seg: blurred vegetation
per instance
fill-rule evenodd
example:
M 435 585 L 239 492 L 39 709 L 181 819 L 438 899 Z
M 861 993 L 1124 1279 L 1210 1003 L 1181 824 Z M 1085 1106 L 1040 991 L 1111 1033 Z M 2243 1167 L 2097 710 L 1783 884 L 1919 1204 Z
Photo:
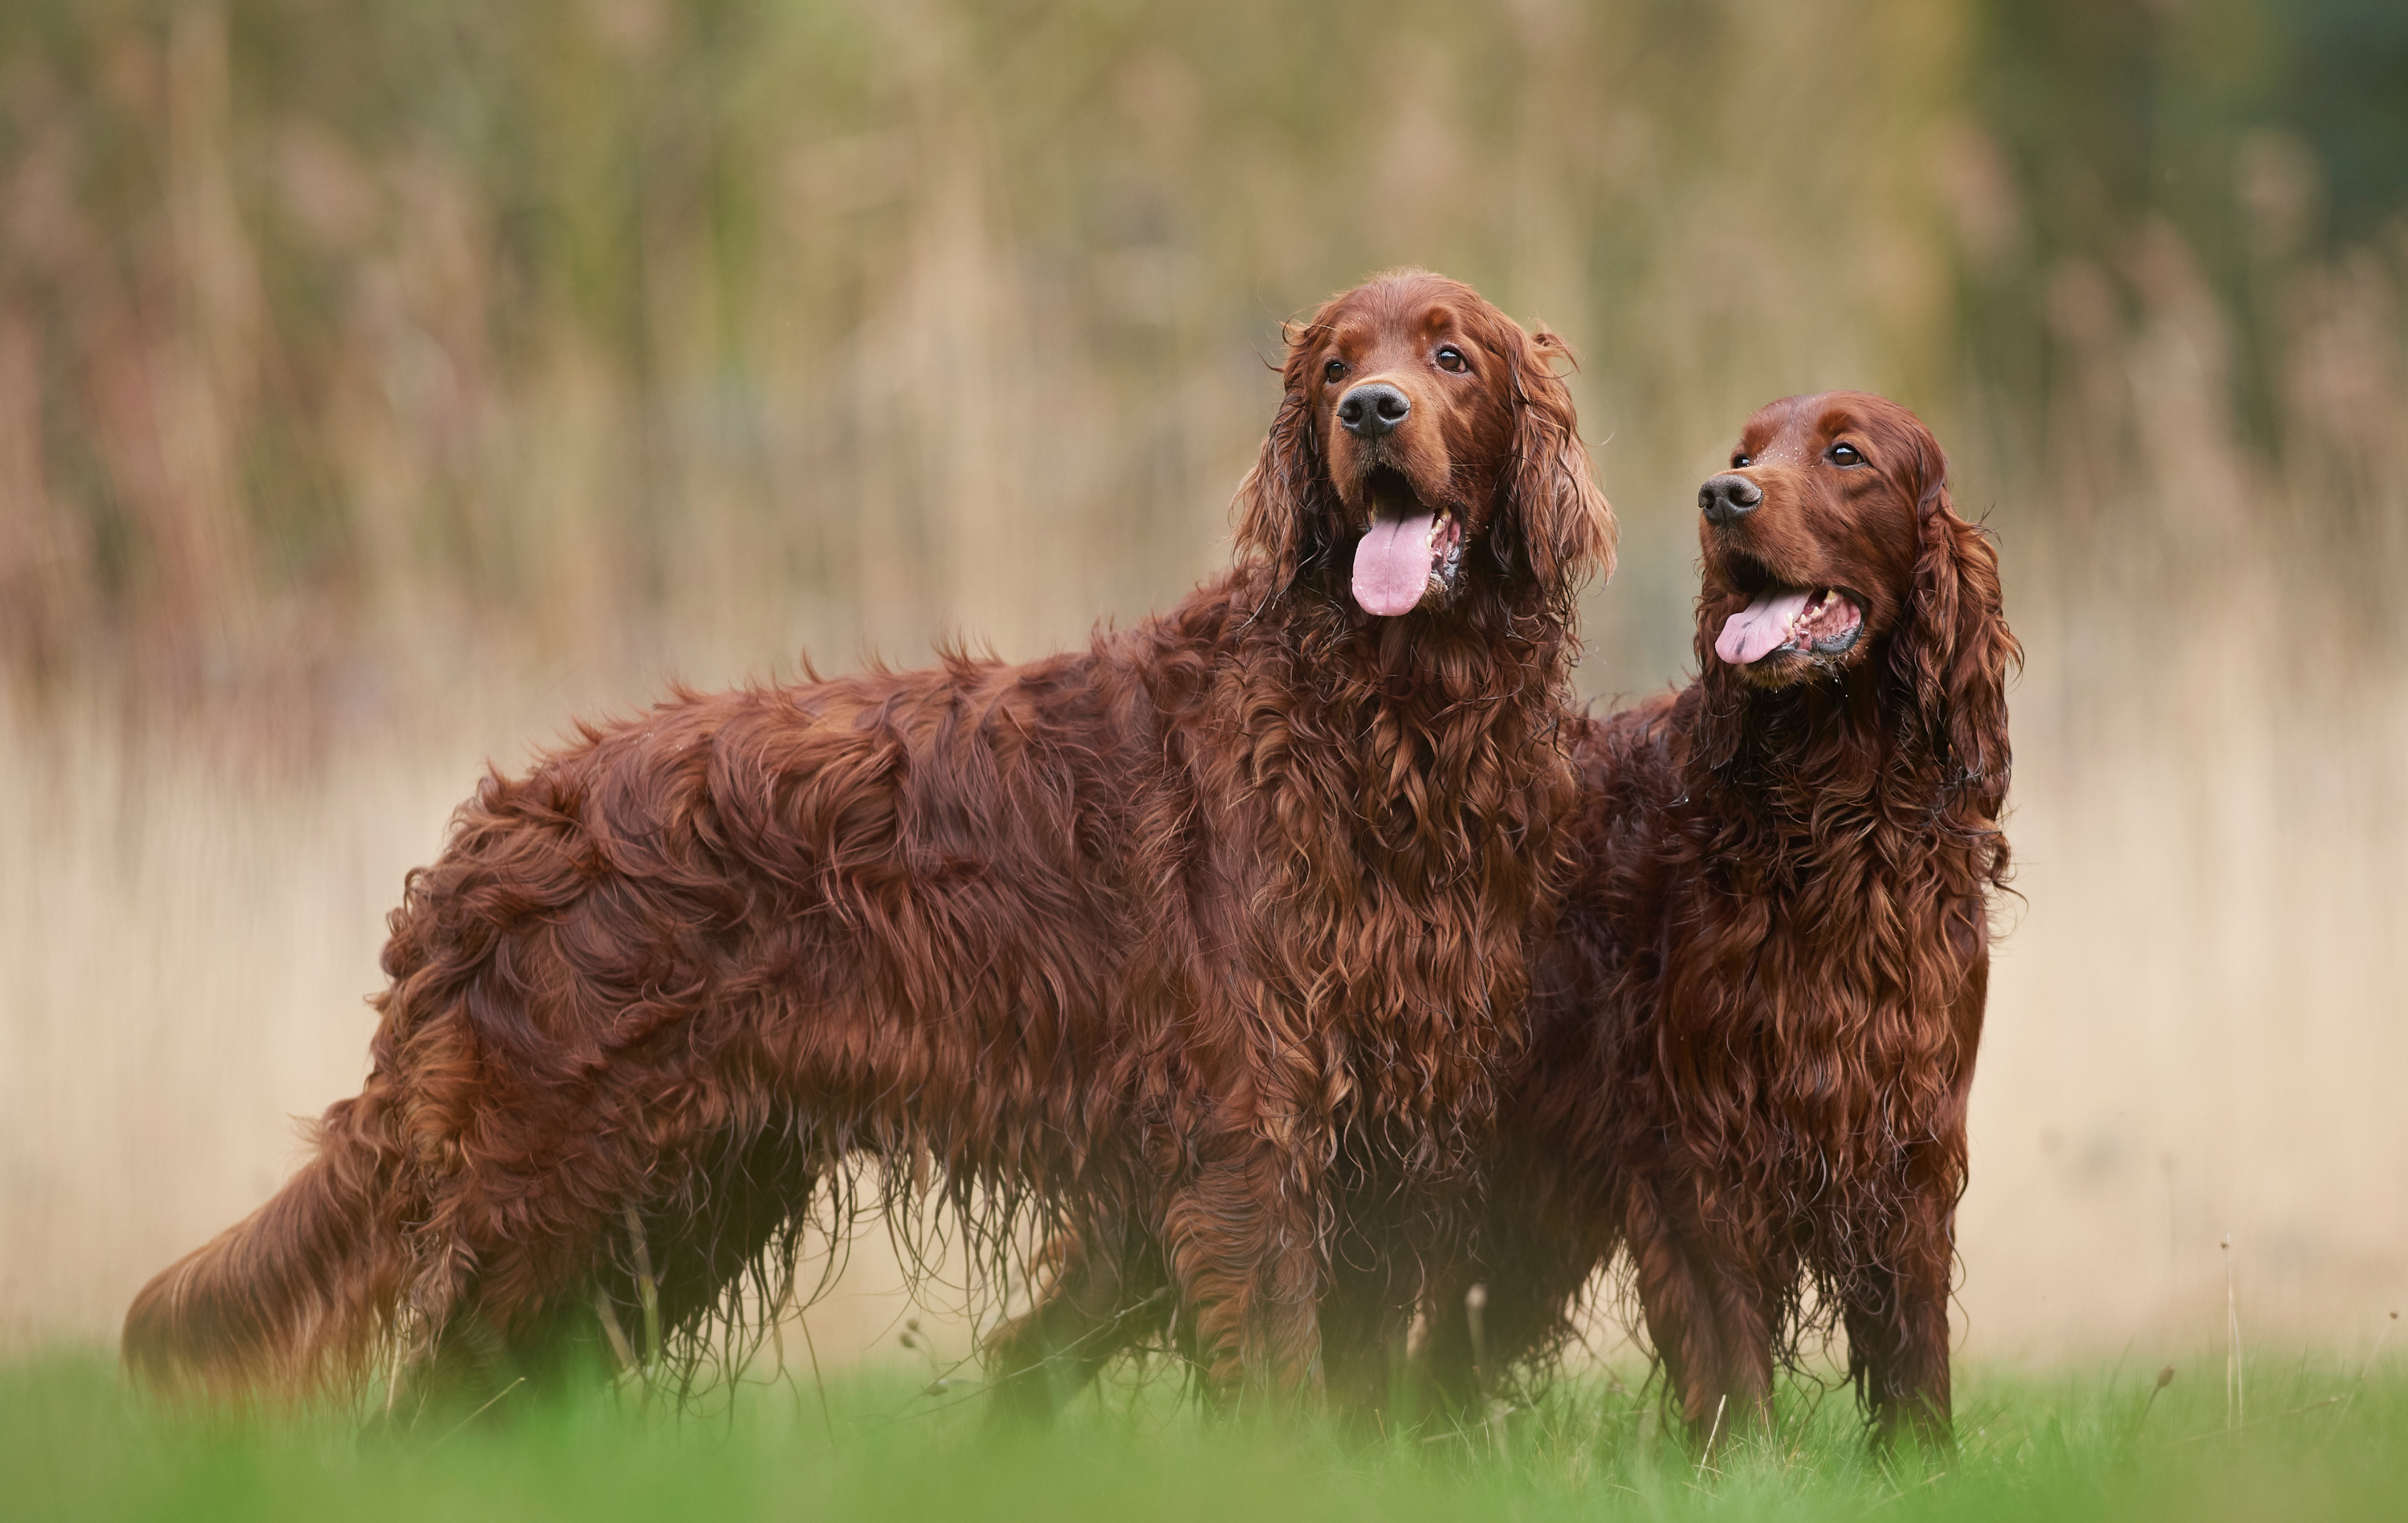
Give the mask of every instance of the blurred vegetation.
M 444 1431 L 368 1434 L 322 1413 L 279 1422 L 142 1409 L 113 1385 L 105 1367 L 65 1359 L 0 1368 L 0 1458 L 22 1516 L 48 1519 L 523 1517 L 595 1522 L 618 1517 L 1165 1519 L 1743 1518 L 2121 1519 L 2393 1518 L 2408 1472 L 2408 1388 L 2390 1372 L 2314 1366 L 2256 1378 L 2236 1421 L 2211 1354 L 2159 1391 L 2143 1371 L 2046 1381 L 1979 1372 L 1962 1388 L 1959 1461 L 1944 1469 L 1914 1451 L 1877 1461 L 1842 1391 L 1788 1390 L 1774 1434 L 1733 1444 L 1708 1465 L 1666 1434 L 1653 1396 L 1598 1380 L 1566 1384 L 1488 1427 L 1404 1433 L 1387 1443 L 1348 1447 L 1316 1426 L 1216 1429 L 1176 1408 L 1175 1386 L 1080 1403 L 1053 1435 L 1010 1441 L 980 1432 L 976 1394 L 924 1392 L 898 1372 L 852 1373 L 829 1387 L 760 1389 L 725 1415 L 669 1417 L 622 1391 L 563 1407 L 506 1410 Z
M 1279 321 L 1380 265 L 1417 262 L 1455 272 L 1582 347 L 1584 414 L 1628 531 L 1625 584 L 1594 604 L 1592 688 L 1649 684 L 1679 669 L 1686 650 L 1688 493 L 1747 409 L 1783 392 L 1849 383 L 1897 394 L 1939 424 L 1980 510 L 2016 530 L 2020 575 L 2080 606 L 2126 596 L 2137 550 L 2153 606 L 2272 522 L 2335 639 L 2396 654 L 2402 626 L 2379 583 L 2408 550 L 2402 295 L 2408 244 L 2408 11 L 2384 0 L 1769 0 L 1147 6 L 930 0 L 538 0 L 502 7 L 456 0 L 19 0 L 0 12 L 0 666 L 22 698 L 96 677 L 177 708 L 274 713 L 380 705 L 480 663 L 575 656 L 607 667 L 916 653 L 949 629 L 1022 654 L 1167 601 L 1222 559 L 1225 504 L 1268 413 Z

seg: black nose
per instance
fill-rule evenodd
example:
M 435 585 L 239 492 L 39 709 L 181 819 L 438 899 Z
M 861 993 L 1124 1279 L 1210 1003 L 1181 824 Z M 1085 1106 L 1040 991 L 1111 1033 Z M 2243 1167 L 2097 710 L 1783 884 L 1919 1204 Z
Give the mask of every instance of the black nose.
M 1411 402 L 1398 387 L 1384 383 L 1369 383 L 1354 388 L 1343 396 L 1337 413 L 1346 431 L 1367 438 L 1381 438 L 1401 424 L 1410 414 Z
M 1727 473 L 1708 480 L 1700 488 L 1698 497 L 1700 508 L 1708 522 L 1718 525 L 1729 523 L 1753 510 L 1762 500 L 1762 490 L 1745 477 L 1733 473 Z

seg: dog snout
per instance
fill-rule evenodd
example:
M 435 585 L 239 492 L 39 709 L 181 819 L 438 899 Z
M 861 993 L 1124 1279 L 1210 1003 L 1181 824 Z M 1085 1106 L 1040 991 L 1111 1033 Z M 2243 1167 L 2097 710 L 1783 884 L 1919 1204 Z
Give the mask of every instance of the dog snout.
M 1382 438 L 1402 424 L 1411 413 L 1411 402 L 1402 391 L 1393 384 L 1370 383 L 1353 388 L 1342 397 L 1338 411 L 1340 422 L 1347 431 L 1366 439 Z
M 1717 525 L 1728 524 L 1752 511 L 1762 501 L 1763 492 L 1750 480 L 1735 473 L 1726 473 L 1708 480 L 1700 488 L 1698 497 L 1700 508 L 1707 521 Z

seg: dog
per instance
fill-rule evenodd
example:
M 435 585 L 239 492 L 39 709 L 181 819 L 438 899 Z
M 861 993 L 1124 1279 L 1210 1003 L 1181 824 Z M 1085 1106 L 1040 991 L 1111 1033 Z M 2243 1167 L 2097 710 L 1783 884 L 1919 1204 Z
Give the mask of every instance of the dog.
M 949 655 L 936 668 L 675 697 L 631 720 L 590 726 L 519 776 L 488 775 L 392 916 L 367 1081 L 317 1124 L 312 1157 L 259 1212 L 151 1280 L 127 1314 L 122 1358 L 150 1385 L 212 1395 L 356 1393 L 387 1372 L 389 1403 L 484 1399 L 607 1359 L 695 1342 L 740 1317 L 766 1262 L 790 1276 L 810 1205 L 871 1170 L 893 1203 L 931 1190 L 1000 1241 L 1033 1222 L 1127 1244 L 1114 1284 L 1154 1277 L 1219 1403 L 1293 1404 L 1362 1373 L 1324 1365 L 1324 1307 L 1408 1315 L 1423 1286 L 1349 1266 L 1403 1264 L 1457 1209 L 1494 1128 L 1498 1079 L 1518 1048 L 1530 947 L 1560 890 L 1574 771 L 1560 741 L 1580 585 L 1612 565 L 1612 516 L 1592 478 L 1551 335 L 1527 333 L 1461 283 L 1406 270 L 1345 292 L 1289 332 L 1281 407 L 1236 503 L 1236 565 L 1165 614 L 1025 666 Z
M 1576 877 L 1534 977 L 1530 1043 L 1510 1083 L 1475 1254 L 1432 1296 L 1427 1370 L 1442 1399 L 1468 1406 L 1497 1369 L 1559 1345 L 1584 1287 L 1622 1250 L 1677 1414 L 1702 1444 L 1769 1419 L 1775 1370 L 1813 1329 L 1810 1308 L 1845 1329 L 1850 1376 L 1878 1437 L 1949 1442 L 1953 1214 L 1967 1179 L 1966 1105 L 1985 1013 L 1991 909 L 2007 881 L 2011 855 L 2000 826 L 2012 770 L 2005 685 L 2022 653 L 2004 619 L 1995 548 L 1951 507 L 1943 451 L 1912 412 L 1879 396 L 1845 392 L 1777 400 L 1747 419 L 1728 469 L 1702 486 L 1695 682 L 1573 730 L 1583 797 L 1571 827 Z

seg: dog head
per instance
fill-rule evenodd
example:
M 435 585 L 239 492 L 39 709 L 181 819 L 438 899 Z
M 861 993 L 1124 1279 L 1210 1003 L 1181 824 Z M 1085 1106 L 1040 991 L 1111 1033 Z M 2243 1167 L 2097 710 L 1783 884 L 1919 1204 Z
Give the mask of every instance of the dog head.
M 1770 692 L 1818 682 L 1844 682 L 1859 668 L 1885 673 L 1905 694 L 1930 739 L 1980 789 L 2003 795 L 2006 749 L 2004 681 L 2018 650 L 2003 620 L 1996 551 L 1983 532 L 1956 514 L 1947 491 L 1947 459 L 1934 437 L 1910 410 L 1876 395 L 1842 392 L 1777 400 L 1748 418 L 1727 470 L 1706 481 L 1699 493 L 1703 579 L 1698 606 L 1698 656 L 1703 669 L 1721 670 L 1751 691 Z
M 1481 578 L 1529 582 L 1567 612 L 1580 582 L 1612 561 L 1612 512 L 1593 481 L 1567 388 L 1552 365 L 1570 349 L 1551 333 L 1529 334 L 1464 284 L 1423 271 L 1383 274 L 1327 302 L 1307 322 L 1289 325 L 1283 405 L 1239 499 L 1240 549 L 1278 568 L 1284 584 L 1312 572 L 1341 577 L 1363 614 L 1382 618 L 1455 608 Z

